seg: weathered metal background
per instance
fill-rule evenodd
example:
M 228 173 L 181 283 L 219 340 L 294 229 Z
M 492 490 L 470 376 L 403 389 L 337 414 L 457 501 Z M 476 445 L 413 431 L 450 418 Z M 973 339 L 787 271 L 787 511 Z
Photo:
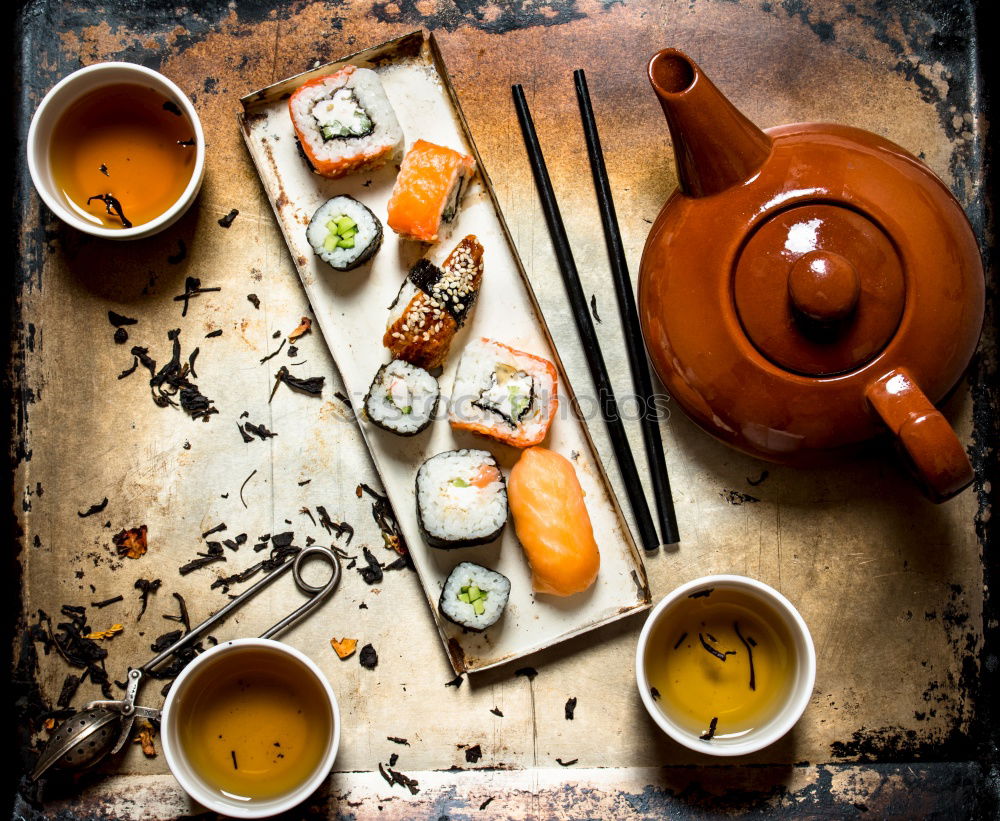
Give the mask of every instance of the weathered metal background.
M 745 762 L 724 766 L 679 748 L 657 733 L 634 692 L 632 661 L 639 620 L 626 620 L 534 657 L 534 680 L 501 667 L 455 687 L 416 579 L 409 571 L 393 571 L 371 588 L 352 570 L 333 599 L 286 638 L 326 669 L 341 702 L 345 730 L 335 773 L 302 814 L 345 817 L 707 817 L 732 814 L 978 817 L 996 813 L 996 620 L 990 510 L 997 474 L 997 373 L 986 106 L 973 4 L 858 2 L 651 0 L 296 2 L 273 8 L 258 2 L 174 4 L 112 0 L 101 7 L 38 1 L 19 9 L 15 69 L 16 133 L 22 142 L 37 100 L 57 79 L 80 65 L 108 59 L 133 60 L 161 70 L 189 91 L 207 130 L 208 168 L 201 199 L 182 222 L 156 239 L 123 245 L 93 241 L 59 225 L 34 196 L 22 164 L 13 180 L 17 252 L 11 369 L 16 565 L 9 578 L 19 602 L 13 652 L 20 757 L 14 812 L 18 817 L 169 817 L 196 813 L 158 758 L 146 759 L 136 745 L 101 772 L 36 790 L 22 778 L 69 667 L 30 630 L 40 608 L 57 620 L 62 604 L 83 605 L 94 630 L 122 622 L 126 630 L 106 644 L 111 679 L 146 658 L 182 593 L 198 621 L 227 599 L 209 583 L 253 563 L 248 544 L 220 564 L 180 577 L 176 569 L 203 548 L 202 532 L 225 520 L 228 535 L 295 531 L 297 541 L 332 538 L 299 511 L 319 505 L 357 529 L 350 552 L 367 545 L 385 562 L 392 560 L 356 486 L 375 477 L 360 435 L 335 394 L 341 382 L 316 331 L 301 340 L 298 357 L 259 362 L 310 310 L 237 130 L 238 98 L 247 91 L 421 26 L 434 30 L 520 253 L 577 391 L 586 395 L 590 382 L 554 263 L 509 97 L 510 83 L 524 83 L 588 292 L 596 294 L 602 339 L 621 395 L 630 384 L 571 82 L 571 70 L 586 67 L 633 271 L 649 224 L 676 182 L 665 126 L 643 74 L 646 58 L 665 44 L 686 49 L 746 114 L 763 126 L 796 120 L 836 120 L 874 130 L 922 156 L 965 204 L 988 260 L 990 302 L 982 352 L 945 409 L 970 447 L 979 474 L 975 488 L 941 508 L 925 503 L 882 447 L 831 470 L 805 471 L 767 465 L 725 449 L 675 412 L 663 427 L 683 543 L 645 561 L 655 599 L 685 580 L 710 572 L 744 572 L 778 587 L 797 604 L 814 631 L 819 665 L 816 692 L 802 721 L 784 740 Z M 160 364 L 169 358 L 168 330 L 180 328 L 184 356 L 198 345 L 198 384 L 220 409 L 206 424 L 152 403 L 143 369 L 120 381 L 131 344 L 147 346 Z M 286 585 L 217 632 L 220 637 L 258 632 L 288 606 Z M 321 400 L 281 389 L 267 404 L 277 366 L 305 360 L 297 375 L 328 377 Z M 328 639 L 346 635 L 374 644 L 380 661 L 373 672 L 334 657 Z M 149 526 L 149 554 L 138 560 L 117 558 L 110 537 L 140 523 Z M 421 781 L 417 795 L 381 780 L 376 767 L 395 753 L 398 769 Z M 245 445 L 235 425 L 244 410 L 279 436 Z M 178 301 L 186 275 L 223 290 L 197 297 L 183 319 Z M 138 318 L 125 347 L 113 343 L 108 309 Z M 134 581 L 163 578 L 141 623 Z M 157 707 L 160 688 L 150 683 L 140 700 Z M 97 516 L 77 516 L 106 496 L 109 505 Z M 72 700 L 76 706 L 98 692 L 87 682 Z M 90 604 L 122 593 L 126 600 L 101 610 Z M 228 230 L 216 222 L 234 207 L 241 212 Z M 593 425 L 598 448 L 609 452 L 601 424 Z M 579 700 L 572 722 L 562 708 L 570 696 Z

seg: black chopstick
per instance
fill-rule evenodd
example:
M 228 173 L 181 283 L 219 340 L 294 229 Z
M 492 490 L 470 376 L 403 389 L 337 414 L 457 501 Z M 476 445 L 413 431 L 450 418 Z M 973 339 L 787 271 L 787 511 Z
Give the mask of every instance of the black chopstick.
M 624 485 L 639 532 L 642 545 L 647 550 L 655 550 L 659 545 L 659 541 L 629 444 L 590 313 L 586 301 L 555 196 L 522 87 L 518 84 L 512 87 L 514 103 L 532 170 L 558 264 L 571 305 L 591 373 L 598 391 L 598 403 L 607 427 Z
M 675 544 L 680 540 L 659 425 L 659 414 L 653 399 L 652 383 L 633 292 L 610 185 L 584 71 L 580 68 L 573 73 L 581 116 L 607 247 L 633 380 L 634 389 L 643 409 L 641 424 L 662 540 L 666 544 Z

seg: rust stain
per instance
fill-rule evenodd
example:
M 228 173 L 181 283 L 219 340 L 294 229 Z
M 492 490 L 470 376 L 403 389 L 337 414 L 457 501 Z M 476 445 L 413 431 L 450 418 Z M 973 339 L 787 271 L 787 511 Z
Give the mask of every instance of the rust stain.
M 448 650 L 452 665 L 456 672 L 463 673 L 467 671 L 465 655 L 465 651 L 459 642 L 453 637 L 448 640 Z

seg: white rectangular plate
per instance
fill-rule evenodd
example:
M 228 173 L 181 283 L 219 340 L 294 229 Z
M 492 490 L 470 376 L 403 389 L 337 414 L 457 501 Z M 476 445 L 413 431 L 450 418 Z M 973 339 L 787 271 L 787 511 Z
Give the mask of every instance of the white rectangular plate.
M 439 264 L 461 238 L 474 233 L 485 248 L 482 291 L 469 320 L 454 340 L 440 381 L 442 397 L 438 420 L 417 437 L 401 438 L 373 426 L 360 414 L 360 426 L 397 517 L 453 667 L 458 672 L 480 670 L 514 660 L 649 606 L 650 595 L 642 562 L 592 442 L 526 276 L 509 235 L 433 39 L 420 31 L 279 83 L 242 98 L 241 128 L 321 329 L 356 409 L 363 408 L 363 399 L 378 368 L 391 358 L 381 343 L 389 308 L 411 265 L 424 254 Z M 443 414 L 465 342 L 482 335 L 554 361 L 558 369 L 560 408 L 544 445 L 574 461 L 602 557 L 598 581 L 586 592 L 565 598 L 532 594 L 529 567 L 510 521 L 497 544 L 449 551 L 430 548 L 423 539 L 417 523 L 414 492 L 416 472 L 425 459 L 440 452 L 466 446 L 491 450 L 507 475 L 521 452 L 470 433 L 453 432 Z M 466 194 L 453 234 L 427 252 L 426 245 L 402 240 L 386 227 L 383 246 L 371 263 L 349 273 L 337 272 L 315 257 L 306 239 L 306 227 L 315 210 L 330 197 L 345 193 L 365 203 L 383 222 L 398 166 L 393 165 L 332 181 L 312 174 L 297 149 L 287 106 L 288 95 L 305 81 L 349 64 L 376 69 L 410 146 L 418 137 L 475 155 L 479 172 Z M 441 618 L 436 604 L 444 581 L 453 566 L 467 559 L 503 572 L 513 585 L 506 613 L 497 625 L 481 634 L 469 633 Z

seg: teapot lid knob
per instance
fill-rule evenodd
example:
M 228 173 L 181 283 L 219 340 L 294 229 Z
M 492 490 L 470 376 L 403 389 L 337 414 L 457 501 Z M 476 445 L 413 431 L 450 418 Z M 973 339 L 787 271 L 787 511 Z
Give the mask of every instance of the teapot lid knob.
M 853 314 L 857 306 L 861 291 L 861 280 L 855 267 L 846 257 L 833 251 L 817 250 L 798 257 L 791 265 L 788 276 L 788 291 L 793 307 L 802 317 L 824 325 L 828 325 L 845 320 Z

